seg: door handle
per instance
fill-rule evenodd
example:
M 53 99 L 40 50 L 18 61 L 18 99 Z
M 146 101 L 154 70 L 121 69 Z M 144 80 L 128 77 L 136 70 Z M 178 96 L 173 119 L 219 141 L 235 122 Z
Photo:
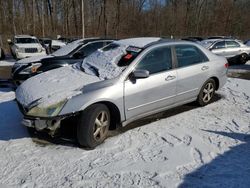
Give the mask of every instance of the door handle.
M 203 71 L 207 70 L 208 68 L 209 70 L 209 66 L 204 66 L 200 69 Z
M 176 77 L 177 76 L 172 76 L 170 75 L 166 77 L 165 80 L 165 81 L 169 81 L 175 79 Z

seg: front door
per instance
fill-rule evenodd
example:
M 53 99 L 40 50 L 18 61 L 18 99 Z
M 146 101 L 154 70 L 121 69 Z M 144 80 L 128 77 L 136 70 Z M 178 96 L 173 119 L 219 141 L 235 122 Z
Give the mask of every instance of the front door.
M 172 69 L 172 58 L 171 47 L 166 46 L 164 47 L 158 47 L 153 49 L 147 53 L 137 65 L 135 69 L 142 70 L 148 70 L 150 74 L 148 78 L 132 80 L 128 79 L 125 82 L 125 94 L 124 92 L 125 100 L 125 111 L 127 120 L 136 116 L 144 114 L 153 111 L 158 110 L 174 103 L 175 102 L 176 88 L 176 77 L 177 79 L 176 71 Z

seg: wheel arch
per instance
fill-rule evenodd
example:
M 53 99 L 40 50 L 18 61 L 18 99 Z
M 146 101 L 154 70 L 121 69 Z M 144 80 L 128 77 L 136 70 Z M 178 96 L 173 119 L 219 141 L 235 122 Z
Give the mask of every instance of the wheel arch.
M 215 81 L 216 86 L 216 90 L 218 90 L 220 86 L 220 84 L 219 79 L 215 76 L 209 78 L 212 79 Z
M 93 105 L 99 104 L 103 104 L 108 107 L 110 113 L 111 119 L 110 130 L 114 130 L 120 126 L 121 122 L 121 113 L 118 107 L 113 103 L 109 101 L 99 101 L 95 103 L 93 103 L 84 109 L 83 111 Z

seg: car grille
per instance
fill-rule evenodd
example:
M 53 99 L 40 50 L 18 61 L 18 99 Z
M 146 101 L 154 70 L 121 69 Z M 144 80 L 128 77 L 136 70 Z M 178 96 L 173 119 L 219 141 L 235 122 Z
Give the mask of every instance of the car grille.
M 25 48 L 25 53 L 37 53 L 38 51 L 38 49 L 36 48 Z

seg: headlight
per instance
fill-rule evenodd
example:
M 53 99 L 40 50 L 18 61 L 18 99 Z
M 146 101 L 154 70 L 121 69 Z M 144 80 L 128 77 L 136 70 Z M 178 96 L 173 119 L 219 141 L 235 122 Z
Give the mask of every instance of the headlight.
M 40 63 L 37 63 L 33 64 L 30 66 L 21 71 L 20 74 L 25 74 L 36 73 L 38 69 L 42 64 Z
M 62 101 L 56 104 L 49 106 L 45 108 L 41 108 L 37 106 L 31 109 L 31 110 L 26 114 L 31 116 L 46 117 L 50 117 L 57 116 L 60 112 L 64 106 L 67 101 L 68 100 L 63 100 L 65 101 Z
M 17 48 L 16 51 L 18 53 L 25 53 L 25 48 Z

